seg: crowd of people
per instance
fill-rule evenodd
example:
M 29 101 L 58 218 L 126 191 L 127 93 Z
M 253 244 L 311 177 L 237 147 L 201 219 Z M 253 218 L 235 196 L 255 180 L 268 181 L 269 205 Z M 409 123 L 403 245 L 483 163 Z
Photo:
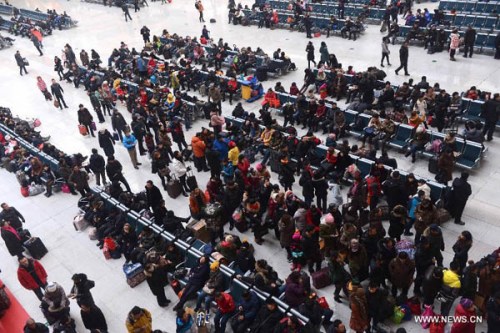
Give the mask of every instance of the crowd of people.
M 410 173 L 404 180 L 400 173 L 384 167 L 396 161 L 388 156 L 385 143 L 394 134 L 395 122 L 408 123 L 417 129 L 405 155 L 415 161 L 417 152 L 426 148 L 428 126 L 435 126 L 440 132 L 451 126 L 461 104 L 459 92 L 450 95 L 438 85 L 431 88 L 424 76 L 418 84 L 409 79 L 395 90 L 382 71 L 372 66 L 363 72 L 345 71 L 323 43 L 320 48 L 320 61 L 315 62 L 313 42 L 307 45 L 307 58 L 318 70 L 306 69 L 302 88 L 292 83 L 289 93 L 298 99 L 281 107 L 276 92 L 286 92 L 280 82 L 267 92 L 258 115 L 245 110 L 239 102 L 231 113 L 238 121 L 227 122 L 222 115 L 222 102 L 227 95 L 232 103 L 235 77 L 249 68 L 258 50 L 242 49 L 226 73 L 229 82 L 219 76 L 229 46 L 220 39 L 213 59 L 217 70 L 202 78 L 200 71 L 206 72 L 205 52 L 196 39 L 184 38 L 165 32 L 149 41 L 150 30 L 143 26 L 144 49 L 139 52 L 123 43 L 108 57 L 108 69 L 101 68 L 102 59 L 95 50 L 80 53 L 81 68 L 70 44 L 65 45 L 63 59 L 54 57 L 55 69 L 62 81 L 84 86 L 99 124 L 110 120 L 113 132 L 95 127 L 93 114 L 80 103 L 77 120 L 92 137 L 96 136 L 105 157 L 95 148 L 89 158 L 80 154 L 68 156 L 53 146 L 30 125 L 13 117 L 8 109 L 1 109 L 0 122 L 59 162 L 56 171 L 19 145 L 10 146 L 9 138 L 0 135 L 2 164 L 23 172 L 29 183 L 44 184 L 50 197 L 55 180 L 60 178 L 72 194 L 81 193 L 80 207 L 94 231 L 97 244 L 115 258 L 124 256 L 127 264 L 141 262 L 149 288 L 161 307 L 171 306 L 164 287 L 175 280 L 176 267 L 183 259 L 174 243 L 168 243 L 148 226 L 137 231 L 118 208 L 108 208 L 101 197 L 91 191 L 88 172 L 95 174 L 96 184 L 117 200 L 136 212 L 148 211 L 156 225 L 186 241 L 194 234 L 186 227 L 187 221 L 206 219 L 210 248 L 184 278 L 187 282 L 175 307 L 177 332 L 188 332 L 197 325 L 198 315 L 204 308 L 204 322 L 212 322 L 216 332 L 225 332 L 228 324 L 236 332 L 314 332 L 321 326 L 329 333 L 345 332 L 347 327 L 356 332 L 383 330 L 380 324 L 394 315 L 394 307 L 414 303 L 426 310 L 438 302 L 441 306 L 437 316 L 449 316 L 455 299 L 460 298 L 454 314 L 467 316 L 467 323 L 453 323 L 452 333 L 474 332 L 476 309 L 487 315 L 488 330 L 494 332 L 500 328 L 500 248 L 475 263 L 467 255 L 473 244 L 473 234 L 464 229 L 454 244 L 444 244 L 442 208 L 432 197 L 427 181 Z M 19 258 L 18 278 L 24 289 L 32 290 L 40 301 L 43 314 L 56 332 L 75 332 L 75 322 L 69 315 L 70 298 L 77 301 L 85 327 L 92 332 L 107 332 L 106 320 L 89 292 L 95 285 L 84 273 L 75 274 L 68 297 L 60 284 L 48 281 L 48 274 L 39 261 L 22 256 L 22 234 L 24 218 L 15 208 L 2 203 L 1 234 L 11 254 Z M 439 155 L 439 182 L 452 184 L 444 199 L 446 209 L 459 225 L 463 225 L 462 214 L 472 190 L 465 172 L 453 179 L 455 136 L 452 132 L 436 150 Z M 135 170 L 142 165 L 137 155 L 151 157 L 151 174 L 158 176 L 164 190 L 173 198 L 182 193 L 188 199 L 191 217 L 177 217 L 155 182 L 148 179 L 142 192 L 133 194 L 114 153 L 117 141 L 127 150 Z M 310 320 L 307 326 L 295 317 L 284 317 L 272 297 L 261 303 L 255 291 L 245 292 L 239 299 L 227 292 L 220 265 L 232 265 L 236 271 L 234 278 L 279 298 Z M 342 119 L 343 113 L 329 97 L 357 103 L 351 106 L 372 116 L 357 146 L 345 138 L 350 128 Z M 254 246 L 261 245 L 275 237 L 292 268 L 285 279 L 266 260 L 254 258 Z M 332 319 L 333 312 L 318 294 L 319 279 L 327 277 L 335 287 L 333 301 L 351 307 L 350 323 Z M 147 309 L 135 306 L 126 317 L 127 332 L 152 332 L 152 315 Z M 183 126 L 188 130 L 193 120 L 186 101 L 197 103 L 210 125 L 193 135 L 188 149 Z M 376 162 L 366 178 L 362 177 L 351 156 L 366 157 Z M 61 85 L 52 79 L 51 92 L 61 106 L 67 107 Z M 203 84 L 208 86 L 206 103 L 192 98 L 184 91 L 197 90 Z M 484 113 L 498 116 L 499 94 L 485 102 Z M 191 162 L 198 173 L 211 172 L 207 185 L 200 184 L 190 176 Z M 45 326 L 29 318 L 24 332 L 49 332 Z M 483 142 L 476 123 L 469 124 L 464 136 Z M 324 143 L 329 147 L 325 157 L 319 157 L 315 150 L 322 142 L 319 130 L 328 136 Z M 283 126 L 270 114 L 270 108 L 283 107 Z M 129 125 L 116 106 L 121 103 L 133 117 Z M 445 264 L 442 253 L 449 246 L 454 254 L 452 261 Z M 242 240 L 232 231 L 236 228 L 241 234 L 253 234 L 254 242 Z M 40 76 L 36 85 L 45 97 L 49 89 Z M 408 56 L 400 53 L 401 69 L 406 70 Z M 170 184 L 179 181 L 179 194 L 172 194 Z M 308 133 L 300 136 L 295 126 L 301 124 Z M 492 139 L 491 121 L 483 134 Z M 203 23 L 203 8 L 199 0 L 196 6 Z M 211 40 L 205 27 L 200 39 Z M 194 310 L 184 305 L 196 298 Z M 279 49 L 275 58 L 288 59 Z M 221 256 L 212 261 L 215 251 Z M 346 75 L 353 76 L 348 85 Z

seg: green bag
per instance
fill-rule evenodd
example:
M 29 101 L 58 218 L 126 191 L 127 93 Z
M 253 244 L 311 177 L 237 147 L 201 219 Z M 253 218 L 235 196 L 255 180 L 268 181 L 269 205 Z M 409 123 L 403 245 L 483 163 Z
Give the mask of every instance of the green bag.
M 405 314 L 404 310 L 400 307 L 399 306 L 395 306 L 394 309 L 393 314 L 391 318 L 394 323 L 396 324 L 400 324 L 402 321 L 405 315 Z

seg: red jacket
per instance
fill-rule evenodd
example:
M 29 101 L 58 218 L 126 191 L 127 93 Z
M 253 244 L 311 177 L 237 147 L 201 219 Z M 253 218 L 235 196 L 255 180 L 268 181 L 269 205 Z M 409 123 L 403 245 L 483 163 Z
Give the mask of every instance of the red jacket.
M 477 316 L 476 315 L 474 310 L 468 310 L 464 309 L 462 305 L 460 303 L 456 308 L 455 310 L 454 317 L 462 317 L 467 318 L 465 322 L 456 322 L 452 325 L 450 333 L 474 333 L 475 331 L 475 322 L 471 321 L 471 317 Z
M 220 298 L 216 299 L 216 301 L 218 308 L 221 312 L 223 314 L 232 313 L 235 309 L 235 304 L 233 299 L 231 295 L 224 292 L 222 292 Z
M 17 272 L 19 281 L 23 287 L 29 290 L 33 290 L 41 287 L 36 283 L 36 282 L 28 271 L 24 266 L 20 265 Z M 29 259 L 29 261 L 33 263 L 34 267 L 34 271 L 44 286 L 47 282 L 47 274 L 43 266 L 39 262 L 35 260 Z

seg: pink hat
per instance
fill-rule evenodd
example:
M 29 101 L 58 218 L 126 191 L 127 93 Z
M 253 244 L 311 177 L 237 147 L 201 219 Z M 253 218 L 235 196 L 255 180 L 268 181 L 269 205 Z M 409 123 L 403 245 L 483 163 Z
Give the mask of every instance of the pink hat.
M 325 215 L 325 216 L 324 220 L 326 224 L 334 224 L 335 220 L 334 222 L 334 218 L 332 214 L 329 214 Z
M 261 172 L 263 169 L 263 165 L 261 163 L 257 163 L 259 164 L 256 164 L 255 169 L 259 172 Z

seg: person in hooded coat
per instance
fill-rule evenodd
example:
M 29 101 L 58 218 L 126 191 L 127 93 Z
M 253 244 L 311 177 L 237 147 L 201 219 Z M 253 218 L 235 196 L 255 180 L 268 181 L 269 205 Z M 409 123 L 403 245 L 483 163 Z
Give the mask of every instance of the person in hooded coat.
M 401 236 L 405 230 L 405 226 L 407 217 L 407 209 L 401 205 L 396 205 L 390 213 L 388 233 L 390 237 L 396 239 L 396 241 L 401 241 Z
M 76 299 L 78 305 L 80 306 L 82 302 L 88 304 L 95 304 L 93 297 L 90 291 L 95 285 L 94 281 L 88 279 L 86 274 L 81 273 L 77 274 L 74 274 L 72 278 L 74 284 L 72 288 L 68 297 Z
M 110 133 L 107 129 L 100 129 L 98 133 L 98 138 L 99 146 L 103 149 L 104 153 L 107 157 L 114 156 L 115 151 L 114 148 L 115 142 L 112 135 Z
M 24 251 L 23 244 L 20 236 L 18 232 L 11 226 L 9 222 L 4 220 L 5 221 L 0 221 L 0 228 L 1 236 L 4 241 L 7 248 L 11 256 L 21 256 Z
M 455 223 L 461 225 L 465 224 L 461 219 L 465 206 L 469 197 L 472 193 L 470 184 L 467 182 L 469 175 L 467 172 L 463 172 L 460 178 L 456 178 L 453 180 L 452 187 L 447 204 L 447 208 L 450 212 L 451 216 L 455 218 Z
M 99 308 L 94 304 L 90 304 L 85 302 L 81 302 L 80 307 L 81 311 L 80 312 L 84 326 L 88 330 L 92 332 L 107 332 L 108 330 L 107 323 L 105 318 L 100 308 Z
M 474 303 L 471 299 L 465 298 L 463 297 L 460 301 L 455 310 L 454 317 L 457 318 L 466 318 L 466 320 L 458 322 L 458 321 L 453 323 L 450 333 L 475 333 L 476 321 L 471 318 L 476 316 L 476 312 L 475 308 Z

